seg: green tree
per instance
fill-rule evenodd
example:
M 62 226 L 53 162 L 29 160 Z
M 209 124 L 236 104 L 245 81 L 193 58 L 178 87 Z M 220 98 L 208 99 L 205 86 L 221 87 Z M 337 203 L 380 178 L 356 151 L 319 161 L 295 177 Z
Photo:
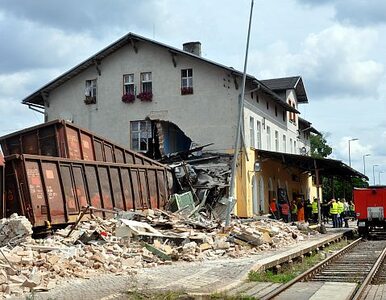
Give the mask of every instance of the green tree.
M 311 156 L 315 158 L 325 158 L 329 156 L 332 152 L 332 149 L 327 143 L 326 137 L 323 135 L 312 135 L 310 136 L 311 150 Z
M 333 177 L 332 179 L 328 177 L 322 177 L 323 195 L 323 199 L 340 198 L 352 199 L 352 191 L 353 187 L 367 187 L 368 183 L 364 180 L 360 178 L 351 178 Z M 311 147 L 311 156 L 317 158 L 325 158 L 329 156 L 332 152 L 332 148 L 327 144 L 326 136 L 322 135 L 311 135 L 310 139 Z

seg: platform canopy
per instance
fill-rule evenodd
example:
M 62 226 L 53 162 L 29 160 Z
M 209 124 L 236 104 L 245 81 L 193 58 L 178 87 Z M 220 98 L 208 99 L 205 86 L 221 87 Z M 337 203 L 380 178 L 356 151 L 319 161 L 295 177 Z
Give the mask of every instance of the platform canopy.
M 368 180 L 368 177 L 339 160 L 318 158 L 314 158 L 309 156 L 292 154 L 277 152 L 262 150 L 256 150 L 256 157 L 260 157 L 261 160 L 267 159 L 271 159 L 279 161 L 283 164 L 288 166 L 295 167 L 301 170 L 310 172 L 311 174 L 315 174 L 318 169 L 319 175 L 329 177 L 336 176 L 349 178 L 352 177 L 360 178 Z

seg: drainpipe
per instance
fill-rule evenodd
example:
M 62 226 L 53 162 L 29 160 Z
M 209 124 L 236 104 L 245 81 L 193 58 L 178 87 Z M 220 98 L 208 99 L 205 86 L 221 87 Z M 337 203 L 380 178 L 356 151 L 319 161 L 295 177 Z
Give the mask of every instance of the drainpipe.
M 228 200 L 226 214 L 225 226 L 229 226 L 230 222 L 230 218 L 231 210 L 233 209 L 236 198 L 235 195 L 235 186 L 237 166 L 237 162 L 239 153 L 240 143 L 240 137 L 242 128 L 241 127 L 243 119 L 243 113 L 245 93 L 246 75 L 247 64 L 249 44 L 251 25 L 253 8 L 254 0 L 251 0 L 250 16 L 248 30 L 246 48 L 244 66 L 243 74 L 242 87 L 241 97 L 239 100 L 239 117 L 236 135 L 236 139 L 233 160 L 232 164 L 230 188 L 229 189 Z

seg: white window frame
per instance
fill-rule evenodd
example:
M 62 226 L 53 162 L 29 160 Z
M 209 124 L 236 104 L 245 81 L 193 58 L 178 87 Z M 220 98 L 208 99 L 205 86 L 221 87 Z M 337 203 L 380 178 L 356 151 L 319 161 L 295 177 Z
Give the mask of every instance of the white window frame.
M 97 93 L 97 80 L 95 79 L 91 79 L 93 80 L 86 80 L 85 85 L 85 96 L 91 97 L 95 97 L 96 99 Z
M 289 139 L 290 147 L 290 152 L 292 155 L 293 151 L 293 147 L 292 138 Z
M 189 69 L 182 69 L 181 72 L 181 88 L 193 88 L 193 69 L 191 68 L 187 68 Z
M 270 126 L 267 126 L 267 150 L 271 150 L 272 145 L 271 144 L 271 130 Z
M 294 142 L 294 153 L 297 154 L 297 143 L 295 139 Z
M 143 72 L 140 74 L 141 88 L 141 92 L 148 92 L 152 93 L 152 72 Z
M 276 129 L 275 132 L 275 151 L 277 151 L 278 153 L 279 149 L 279 133 Z
M 262 122 L 258 121 L 256 123 L 256 149 L 262 149 L 262 142 L 261 138 L 262 138 L 261 130 L 262 126 L 261 128 L 261 123 Z
M 286 136 L 287 135 L 283 134 L 282 138 L 283 152 L 286 153 L 287 151 L 287 146 L 286 142 L 287 144 Z
M 130 124 L 130 145 L 132 150 L 140 152 L 146 152 L 149 150 L 149 146 L 148 142 L 152 137 L 152 130 L 151 121 L 147 120 L 141 120 L 137 121 L 131 121 Z M 137 142 L 134 141 L 137 140 Z
M 134 81 L 135 79 L 134 74 L 124 74 L 123 77 L 123 88 L 124 94 L 130 94 L 135 95 L 135 85 Z
M 255 121 L 253 117 L 251 115 L 250 118 L 250 123 L 249 121 L 250 129 L 249 127 L 250 135 L 250 147 L 255 148 Z

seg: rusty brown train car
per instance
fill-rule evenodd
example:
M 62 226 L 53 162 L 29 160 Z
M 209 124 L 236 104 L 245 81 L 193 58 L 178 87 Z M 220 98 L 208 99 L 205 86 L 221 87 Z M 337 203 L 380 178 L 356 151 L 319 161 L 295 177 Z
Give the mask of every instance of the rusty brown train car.
M 1 213 L 0 217 L 5 214 L 3 210 L 5 206 L 4 202 L 5 200 L 4 193 L 5 189 L 4 170 L 4 161 L 1 151 L 0 154 L 0 215 Z
M 58 225 L 74 222 L 83 207 L 90 205 L 94 207 L 110 210 L 117 209 L 123 210 L 153 208 L 163 208 L 171 192 L 172 184 L 169 170 L 162 166 L 114 163 L 74 160 L 54 157 L 30 155 L 13 155 L 6 157 L 6 202 L 5 209 L 7 217 L 14 212 L 24 215 L 29 219 L 34 227 L 46 226 L 47 224 Z M 96 215 L 103 216 L 105 213 L 95 211 Z
M 6 135 L 0 138 L 0 142 L 5 157 L 14 154 L 27 154 L 59 157 L 77 160 L 84 160 L 99 161 L 121 163 L 165 166 L 141 154 L 115 144 L 110 141 L 72 123 L 62 120 L 55 120 L 50 122 L 45 123 Z

